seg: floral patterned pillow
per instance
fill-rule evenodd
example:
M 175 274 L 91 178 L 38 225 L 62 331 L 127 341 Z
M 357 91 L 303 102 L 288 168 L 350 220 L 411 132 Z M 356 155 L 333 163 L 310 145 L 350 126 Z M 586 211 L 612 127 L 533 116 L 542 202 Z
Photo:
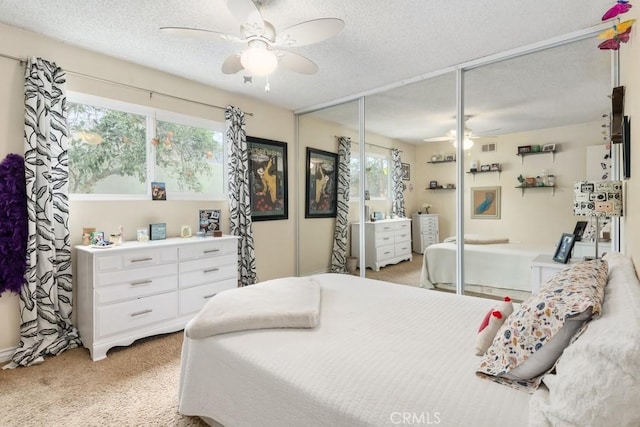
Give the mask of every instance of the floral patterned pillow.
M 476 372 L 480 376 L 504 384 L 533 391 L 539 386 L 542 375 L 552 369 L 564 349 L 584 328 L 591 317 L 599 315 L 608 275 L 608 266 L 606 261 L 600 259 L 572 264 L 549 279 L 538 292 L 522 303 L 519 309 L 510 316 L 501 327 Z

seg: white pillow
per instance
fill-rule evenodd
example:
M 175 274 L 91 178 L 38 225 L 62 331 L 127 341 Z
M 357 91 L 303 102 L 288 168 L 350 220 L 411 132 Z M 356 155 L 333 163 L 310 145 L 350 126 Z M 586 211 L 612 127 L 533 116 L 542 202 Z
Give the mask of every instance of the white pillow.
M 546 419 L 551 425 L 601 426 L 640 426 L 640 420 L 640 316 L 640 286 L 631 260 L 617 253 L 608 253 L 605 258 L 609 264 L 609 278 L 600 317 L 591 321 L 587 329 L 564 351 L 555 368 L 555 374 L 548 374 L 543 377 L 543 382 L 549 389 L 548 395 L 536 393 L 530 404 L 531 417 Z

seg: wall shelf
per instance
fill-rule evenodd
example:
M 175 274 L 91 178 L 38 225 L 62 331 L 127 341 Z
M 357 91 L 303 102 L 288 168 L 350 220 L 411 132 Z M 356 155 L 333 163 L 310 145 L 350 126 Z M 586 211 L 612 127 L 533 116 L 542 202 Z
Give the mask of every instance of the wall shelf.
M 524 157 L 531 155 L 550 154 L 552 155 L 552 162 L 556 161 L 555 160 L 555 156 L 556 150 L 550 150 L 546 151 L 530 152 L 521 153 L 517 153 L 517 155 L 521 157 L 521 164 L 523 163 L 524 159 Z
M 472 174 L 475 182 L 475 176 L 476 174 L 491 173 L 498 173 L 499 178 L 500 180 L 501 169 L 496 169 L 498 170 L 493 170 L 483 171 L 479 170 L 475 171 L 469 171 L 465 172 L 468 174 Z
M 428 161 L 426 162 L 432 164 L 447 163 L 454 163 L 457 161 L 455 160 L 440 160 L 436 161 Z
M 457 188 L 453 187 L 447 187 L 449 188 L 439 187 L 433 188 L 427 187 L 426 190 L 454 190 Z
M 520 185 L 515 187 L 516 188 L 521 189 L 522 195 L 523 196 L 526 189 L 546 189 L 551 188 L 552 190 L 552 195 L 555 195 L 555 185 L 544 185 L 540 186 L 536 185 Z

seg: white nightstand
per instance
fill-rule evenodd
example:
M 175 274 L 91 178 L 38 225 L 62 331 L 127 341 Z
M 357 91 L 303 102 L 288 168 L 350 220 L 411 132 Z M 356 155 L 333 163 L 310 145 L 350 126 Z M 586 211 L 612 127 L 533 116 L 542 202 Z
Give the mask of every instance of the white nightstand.
M 545 254 L 537 256 L 532 262 L 531 267 L 531 290 L 532 294 L 536 293 L 539 289 L 540 285 L 546 282 L 554 274 L 562 270 L 570 264 L 578 262 L 582 259 L 578 258 L 573 258 L 566 264 L 555 262 L 552 255 L 543 255 Z

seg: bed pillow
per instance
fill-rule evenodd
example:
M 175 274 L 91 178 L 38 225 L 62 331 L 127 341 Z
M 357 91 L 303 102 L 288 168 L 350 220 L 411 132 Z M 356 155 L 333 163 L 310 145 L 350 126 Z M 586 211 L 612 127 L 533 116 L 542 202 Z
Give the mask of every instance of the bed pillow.
M 521 304 L 520 308 L 508 318 L 498 332 L 486 355 L 482 360 L 477 373 L 482 377 L 519 388 L 526 388 L 531 391 L 538 387 L 542 375 L 553 367 L 562 352 L 575 336 L 582 330 L 590 318 L 600 313 L 608 274 L 607 262 L 603 260 L 595 260 L 576 263 L 555 274 L 541 287 L 539 291 Z M 540 350 L 550 345 L 544 352 Z
M 477 356 L 482 356 L 490 346 L 497 332 L 507 318 L 513 311 L 513 304 L 510 298 L 507 296 L 504 301 L 490 309 L 485 316 L 482 321 L 479 328 L 476 340 L 476 345 L 475 347 Z
M 637 407 L 640 400 L 640 287 L 631 259 L 616 253 L 608 253 L 605 258 L 609 264 L 609 281 L 606 287 L 601 316 L 591 321 L 587 329 L 564 351 L 555 368 L 555 374 L 548 374 L 543 377 L 543 382 L 549 392 L 536 392 L 531 398 L 530 415 L 544 420 L 546 425 L 599 425 L 640 426 L 640 412 Z

